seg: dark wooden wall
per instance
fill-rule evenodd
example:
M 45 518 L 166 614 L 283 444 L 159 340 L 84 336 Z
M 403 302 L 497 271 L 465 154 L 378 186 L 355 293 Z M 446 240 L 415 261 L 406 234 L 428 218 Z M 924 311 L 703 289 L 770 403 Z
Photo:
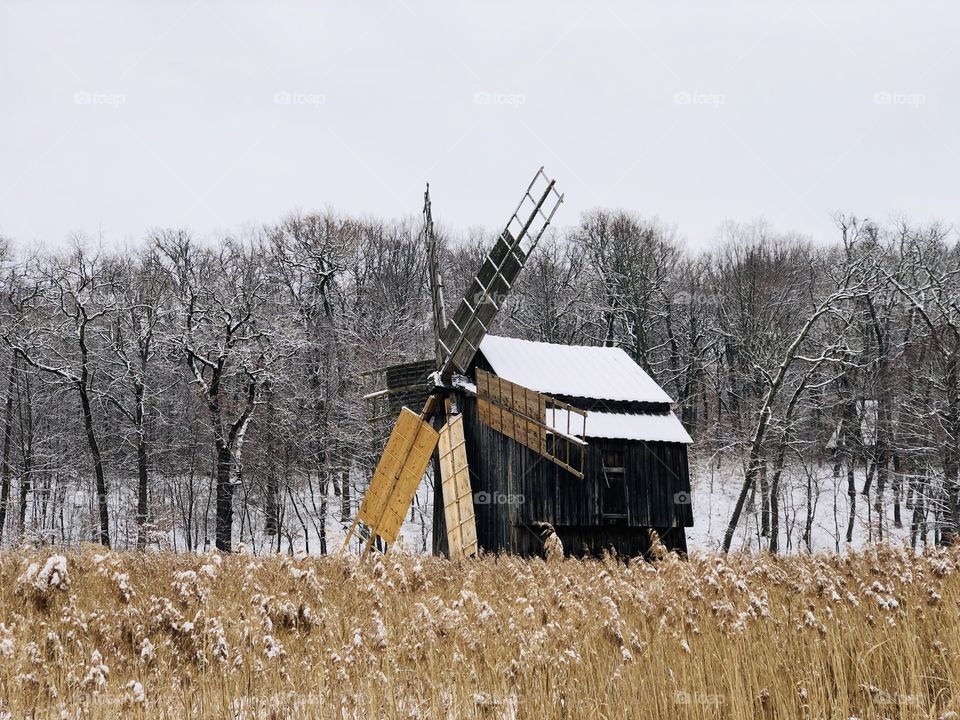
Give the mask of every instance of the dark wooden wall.
M 541 532 L 536 523 L 545 522 L 555 526 L 567 552 L 596 554 L 606 547 L 613 547 L 621 555 L 645 554 L 649 547 L 647 528 L 657 528 L 669 548 L 686 550 L 684 528 L 693 524 L 686 445 L 677 443 L 653 443 L 630 441 L 610 441 L 623 447 L 627 497 L 626 518 L 605 517 L 601 512 L 602 452 L 605 441 L 591 440 L 585 455 L 584 479 L 577 478 L 547 459 L 478 422 L 475 397 L 458 396 L 463 416 L 480 547 L 489 552 L 510 552 L 525 555 L 542 554 Z M 446 547 L 442 507 L 434 516 L 434 552 L 443 553 Z M 439 481 L 434 488 L 439 494 Z

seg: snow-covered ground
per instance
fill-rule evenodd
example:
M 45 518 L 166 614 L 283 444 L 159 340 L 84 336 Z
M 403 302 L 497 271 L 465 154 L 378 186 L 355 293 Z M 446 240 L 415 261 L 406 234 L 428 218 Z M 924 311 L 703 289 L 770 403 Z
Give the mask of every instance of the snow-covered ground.
M 849 507 L 846 470 L 838 479 L 834 477 L 832 464 L 811 467 L 787 466 L 781 479 L 780 537 L 779 548 L 782 553 L 807 552 L 807 545 L 803 539 L 808 511 L 808 481 L 810 491 L 812 520 L 809 546 L 811 551 L 841 552 L 847 549 L 859 549 L 879 539 L 894 543 L 908 542 L 911 513 L 901 497 L 901 515 L 904 528 L 894 528 L 892 488 L 886 490 L 883 512 L 879 514 L 873 509 L 873 494 L 869 500 L 859 493 L 856 498 L 853 538 L 851 543 L 846 542 Z M 689 549 L 717 550 L 720 546 L 743 480 L 743 465 L 735 459 L 727 457 L 721 463 L 691 460 L 691 477 L 694 526 L 687 529 Z M 413 512 L 414 520 L 405 523 L 402 532 L 405 545 L 418 551 L 431 546 L 430 529 L 432 513 L 432 485 L 426 480 L 420 487 Z M 759 499 L 752 508 L 745 508 L 732 548 L 755 550 L 768 547 L 768 538 L 760 536 L 761 513 Z M 864 485 L 865 469 L 861 467 L 855 473 L 858 494 Z M 934 536 L 930 519 L 930 540 Z
M 822 465 L 806 468 L 794 465 L 785 468 L 781 482 L 781 499 L 779 544 L 781 553 L 804 552 L 808 549 L 803 537 L 808 511 L 808 494 L 812 518 L 810 540 L 810 551 L 839 551 L 862 548 L 866 543 L 880 539 L 893 543 L 909 541 L 909 525 L 911 514 L 901 498 L 901 512 L 904 528 L 894 528 L 891 488 L 886 489 L 883 512 L 878 514 L 873 507 L 874 499 L 858 494 L 856 498 L 853 538 L 851 543 L 846 542 L 849 507 L 846 470 L 838 479 L 834 477 L 832 465 Z M 695 462 L 691 464 L 692 499 L 695 524 L 688 531 L 688 545 L 692 548 L 715 550 L 721 547 L 724 534 L 742 484 L 744 467 L 736 459 L 726 458 L 719 463 Z M 757 549 L 769 545 L 768 538 L 760 536 L 761 510 L 758 496 L 753 508 L 745 508 L 732 548 Z M 865 468 L 859 468 L 855 474 L 858 493 L 864 487 Z
M 846 472 L 834 479 L 832 466 L 824 465 L 808 468 L 797 465 L 786 467 L 781 483 L 780 551 L 786 553 L 807 551 L 803 536 L 808 511 L 812 511 L 810 547 L 811 551 L 840 551 L 860 548 L 871 541 L 908 542 L 911 512 L 901 498 L 902 528 L 893 527 L 892 490 L 887 488 L 883 513 L 879 516 L 864 496 L 857 494 L 853 542 L 845 542 L 849 507 Z M 690 549 L 718 550 L 743 480 L 743 466 L 736 458 L 726 457 L 720 462 L 694 459 L 691 463 L 692 497 L 695 526 L 686 530 Z M 78 487 L 65 493 L 46 514 L 46 530 L 29 532 L 29 542 L 68 544 L 92 540 L 96 514 L 91 488 Z M 205 552 L 213 543 L 213 504 L 202 490 L 194 500 L 195 529 L 189 545 L 183 529 L 185 511 L 174 507 L 168 495 L 160 504 L 167 516 L 158 518 L 153 547 L 181 551 L 189 547 Z M 432 482 L 428 476 L 422 483 L 401 532 L 404 545 L 414 552 L 429 552 L 432 545 L 431 532 L 433 509 Z M 278 550 L 277 537 L 264 534 L 262 509 L 251 505 L 245 513 L 239 495 L 236 504 L 234 540 L 249 552 L 260 554 Z M 318 517 L 305 517 L 311 535 L 306 539 L 296 511 L 287 497 L 280 551 L 320 553 Z M 110 499 L 112 534 L 116 548 L 131 548 L 135 540 L 135 498 L 130 490 L 113 491 Z M 768 539 L 760 536 L 760 501 L 745 509 L 732 546 L 736 549 L 756 549 L 768 547 Z M 327 498 L 327 552 L 339 550 L 360 498 L 353 498 L 349 516 L 342 516 L 339 498 Z M 8 546 L 17 541 L 10 512 L 3 543 Z M 43 508 L 31 501 L 27 516 L 38 524 Z M 861 467 L 856 474 L 857 490 L 863 487 L 864 471 Z M 310 503 L 302 497 L 298 501 L 301 518 Z M 363 481 L 357 476 L 354 481 L 358 487 Z M 351 547 L 359 547 L 356 536 Z M 207 517 L 205 532 L 202 518 Z M 811 500 L 808 510 L 808 486 Z

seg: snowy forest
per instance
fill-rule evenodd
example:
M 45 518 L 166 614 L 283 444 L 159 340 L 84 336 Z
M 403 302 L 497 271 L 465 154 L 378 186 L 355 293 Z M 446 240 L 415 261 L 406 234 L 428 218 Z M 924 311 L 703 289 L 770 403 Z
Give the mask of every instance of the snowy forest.
M 278 223 L 210 241 L 181 230 L 158 230 L 126 248 L 108 247 L 82 236 L 55 250 L 2 241 L 0 291 L 1 427 L 0 544 L 97 542 L 120 549 L 205 550 L 212 547 L 321 554 L 336 551 L 373 471 L 386 431 L 364 399 L 379 367 L 432 356 L 434 345 L 425 243 L 418 218 L 388 222 L 326 213 L 292 215 Z M 576 226 L 551 230 L 537 248 L 492 329 L 498 334 L 559 343 L 620 345 L 674 398 L 677 413 L 696 442 L 691 448 L 695 544 L 714 548 L 749 547 L 779 552 L 827 549 L 896 537 L 915 545 L 949 542 L 957 528 L 960 473 L 960 250 L 949 226 L 837 216 L 835 236 L 814 239 L 780 231 L 761 221 L 723 226 L 708 250 L 691 250 L 677 227 L 629 212 L 602 209 L 585 213 Z M 441 268 L 449 302 L 456 302 L 497 235 L 491 231 L 452 232 L 442 230 Z M 423 483 L 406 537 L 420 550 L 428 549 L 432 495 Z

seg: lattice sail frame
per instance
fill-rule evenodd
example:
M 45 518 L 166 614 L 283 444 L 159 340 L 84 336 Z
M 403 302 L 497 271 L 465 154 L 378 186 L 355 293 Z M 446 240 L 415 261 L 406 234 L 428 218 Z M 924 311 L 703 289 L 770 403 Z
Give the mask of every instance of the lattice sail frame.
M 476 375 L 478 414 L 480 422 L 526 446 L 581 479 L 584 475 L 586 412 L 571 405 L 484 371 L 477 368 Z M 555 410 L 566 411 L 567 423 L 566 432 L 547 424 L 547 414 Z M 571 432 L 570 414 L 580 416 L 579 433 Z M 571 451 L 576 448 L 575 457 L 571 458 Z M 548 443 L 548 435 L 553 441 Z
M 466 374 L 482 340 L 529 256 L 548 226 L 564 197 L 555 189 L 555 181 L 548 178 L 541 167 L 528 187 L 520 203 L 498 239 L 488 254 L 468 290 L 441 334 L 439 340 L 441 353 L 446 355 L 440 367 L 440 376 L 448 380 L 454 370 Z
M 456 415 L 441 428 L 438 447 L 445 523 L 447 532 L 449 554 L 451 558 L 473 556 L 478 553 L 478 545 L 473 496 L 467 459 L 462 415 Z

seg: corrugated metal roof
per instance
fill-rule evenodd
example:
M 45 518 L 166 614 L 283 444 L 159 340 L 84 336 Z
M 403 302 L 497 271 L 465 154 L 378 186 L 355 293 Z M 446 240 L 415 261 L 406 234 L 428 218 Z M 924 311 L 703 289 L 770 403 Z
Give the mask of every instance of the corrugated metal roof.
M 599 438 L 633 440 L 653 442 L 671 442 L 689 444 L 693 441 L 673 412 L 664 415 L 612 413 L 589 411 L 586 420 L 586 438 Z M 559 432 L 577 435 L 583 435 L 582 417 L 575 413 L 570 413 L 569 428 L 566 410 L 553 410 L 548 408 L 546 415 L 546 424 Z
M 653 403 L 673 403 L 671 399 L 627 353 L 617 347 L 569 346 L 488 335 L 481 341 L 480 350 L 498 376 L 531 389 L 549 394 L 605 400 Z

